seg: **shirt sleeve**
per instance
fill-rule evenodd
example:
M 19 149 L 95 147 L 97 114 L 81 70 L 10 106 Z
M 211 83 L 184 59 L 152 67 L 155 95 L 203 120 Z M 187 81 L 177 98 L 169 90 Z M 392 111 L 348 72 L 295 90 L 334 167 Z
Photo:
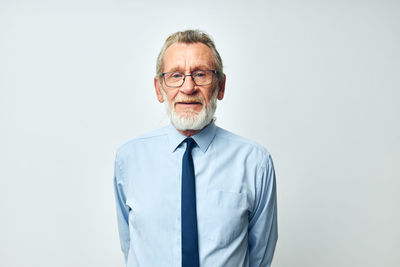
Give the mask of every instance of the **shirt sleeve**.
M 249 251 L 250 267 L 270 267 L 272 260 L 277 240 L 277 211 L 276 188 L 275 173 L 273 163 L 271 158 L 268 154 L 265 158 L 261 167 L 258 172 L 256 193 L 255 204 L 253 211 L 250 215 L 249 226 Z
M 129 208 L 126 204 L 126 197 L 125 188 L 122 177 L 122 173 L 118 159 L 118 153 L 115 160 L 114 175 L 114 191 L 116 202 L 117 221 L 121 247 L 121 249 L 124 255 L 125 263 L 127 262 L 129 248 L 130 244 L 129 227 L 128 219 L 129 215 Z

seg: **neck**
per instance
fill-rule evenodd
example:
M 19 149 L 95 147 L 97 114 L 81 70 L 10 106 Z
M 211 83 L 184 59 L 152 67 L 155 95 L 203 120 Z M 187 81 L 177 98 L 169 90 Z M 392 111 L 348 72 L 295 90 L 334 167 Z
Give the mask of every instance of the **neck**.
M 188 137 L 189 137 L 196 134 L 197 133 L 201 131 L 202 130 L 181 130 L 177 129 L 180 133 Z

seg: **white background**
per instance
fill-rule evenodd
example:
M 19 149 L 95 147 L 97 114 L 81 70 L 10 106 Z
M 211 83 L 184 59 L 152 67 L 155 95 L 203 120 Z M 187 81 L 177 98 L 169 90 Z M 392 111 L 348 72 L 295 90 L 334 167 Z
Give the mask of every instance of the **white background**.
M 114 153 L 118 146 L 130 138 L 169 123 L 163 105 L 156 101 L 153 86 L 156 56 L 166 37 L 173 32 L 190 28 L 203 29 L 213 37 L 224 61 L 227 78 L 225 99 L 218 104 L 216 124 L 266 146 L 273 156 L 277 173 L 279 216 L 279 237 L 273 267 L 400 267 L 400 140 L 400 3 L 396 1 L 317 1 L 293 0 L 271 1 L 100 1 L 0 1 L 0 264 L 5 267 L 122 267 L 123 263 L 118 241 L 112 185 Z

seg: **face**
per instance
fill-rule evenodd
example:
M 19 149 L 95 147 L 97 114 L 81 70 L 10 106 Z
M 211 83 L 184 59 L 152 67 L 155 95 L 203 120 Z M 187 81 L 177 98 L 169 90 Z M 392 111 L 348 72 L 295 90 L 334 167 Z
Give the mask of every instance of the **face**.
M 225 81 L 225 77 L 217 85 L 217 78 L 213 84 L 205 86 L 196 86 L 190 76 L 186 76 L 184 83 L 181 87 L 175 88 L 166 86 L 162 79 L 158 80 L 156 77 L 154 81 L 157 97 L 160 102 L 166 101 L 166 107 L 171 119 L 172 124 L 179 130 L 199 130 L 205 127 L 211 120 L 215 112 L 217 99 L 222 100 L 224 95 Z M 188 74 L 196 70 L 211 70 L 215 69 L 213 55 L 211 49 L 202 43 L 187 44 L 181 43 L 173 43 L 165 52 L 163 62 L 163 72 L 179 71 Z

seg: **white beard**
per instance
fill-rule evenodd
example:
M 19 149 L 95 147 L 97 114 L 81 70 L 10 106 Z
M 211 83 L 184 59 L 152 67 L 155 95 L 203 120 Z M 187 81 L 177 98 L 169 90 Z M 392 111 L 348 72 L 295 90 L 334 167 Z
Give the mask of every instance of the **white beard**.
M 181 114 L 176 113 L 175 108 L 175 103 L 189 98 L 183 98 L 182 97 L 174 99 L 173 103 L 169 103 L 166 94 L 162 88 L 161 91 L 165 101 L 165 105 L 167 113 L 170 118 L 171 122 L 175 128 L 182 131 L 189 130 L 201 130 L 210 123 L 214 116 L 217 106 L 217 102 L 218 88 L 215 88 L 213 93 L 210 99 L 209 103 L 205 103 L 204 99 L 199 96 L 194 97 L 190 97 L 189 99 L 195 99 L 202 104 L 203 108 L 198 114 L 193 110 L 187 110 L 186 114 Z

